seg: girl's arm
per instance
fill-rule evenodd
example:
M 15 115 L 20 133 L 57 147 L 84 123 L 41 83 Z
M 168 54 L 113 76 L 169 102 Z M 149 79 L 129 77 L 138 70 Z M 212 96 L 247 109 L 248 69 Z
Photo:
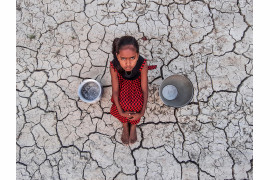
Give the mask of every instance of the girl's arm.
M 147 106 L 148 96 L 148 78 L 147 73 L 148 75 L 148 67 L 147 62 L 146 62 L 141 72 L 141 85 L 144 99 L 143 103 L 143 107 L 141 111 L 140 110 L 140 115 L 143 116 L 145 112 Z
M 112 88 L 112 96 L 114 100 L 116 106 L 119 114 L 121 115 L 124 112 L 121 107 L 119 103 L 119 85 L 117 73 L 114 69 L 113 67 L 110 67 L 111 78 Z

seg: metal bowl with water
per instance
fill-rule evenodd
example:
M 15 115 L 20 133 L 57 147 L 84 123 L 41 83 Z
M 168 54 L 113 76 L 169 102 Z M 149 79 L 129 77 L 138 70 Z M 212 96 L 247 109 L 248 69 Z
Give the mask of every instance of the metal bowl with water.
M 87 79 L 89 80 L 84 80 L 79 86 L 78 90 L 78 94 L 81 100 L 88 103 L 94 103 L 98 102 L 101 98 L 103 91 L 102 85 L 97 81 L 93 79 Z

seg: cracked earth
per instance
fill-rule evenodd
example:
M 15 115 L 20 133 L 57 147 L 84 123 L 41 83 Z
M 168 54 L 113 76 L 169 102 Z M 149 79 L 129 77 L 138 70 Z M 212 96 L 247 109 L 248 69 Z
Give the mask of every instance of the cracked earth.
M 109 0 L 17 0 L 17 64 L 16 68 L 17 110 L 16 142 L 17 148 L 16 160 L 17 179 L 60 179 L 64 180 L 135 179 L 180 179 L 187 180 L 200 179 L 205 180 L 220 179 L 253 179 L 253 173 L 253 108 L 253 63 L 253 42 L 252 1 L 248 0 L 203 0 L 199 1 L 181 0 Z M 157 65 L 157 69 L 148 72 L 149 94 L 146 112 L 137 128 L 138 142 L 126 148 L 121 141 L 122 123 L 110 115 L 112 88 L 108 62 L 112 60 L 111 47 L 113 39 L 127 34 L 134 36 L 139 42 L 141 55 L 147 59 L 149 65 Z M 192 81 L 194 88 L 194 96 L 191 103 L 181 108 L 174 108 L 165 106 L 158 95 L 159 87 L 163 79 L 174 74 L 184 74 Z M 77 94 L 77 88 L 82 81 L 90 78 L 100 80 L 104 88 L 104 94 L 97 104 L 88 104 L 81 101 Z

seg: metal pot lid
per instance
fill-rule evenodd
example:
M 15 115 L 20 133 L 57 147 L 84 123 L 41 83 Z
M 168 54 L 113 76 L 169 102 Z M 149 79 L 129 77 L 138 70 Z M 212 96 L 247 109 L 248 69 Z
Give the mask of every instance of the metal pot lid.
M 183 75 L 174 75 L 167 77 L 161 84 L 161 85 L 159 89 L 159 95 L 164 103 L 165 105 L 173 107 L 182 107 L 188 104 L 192 99 L 194 92 L 193 84 L 192 83 L 188 78 Z M 176 87 L 177 91 L 176 93 L 175 89 Z M 165 91 L 164 89 L 165 87 Z M 167 96 L 167 100 L 166 98 Z

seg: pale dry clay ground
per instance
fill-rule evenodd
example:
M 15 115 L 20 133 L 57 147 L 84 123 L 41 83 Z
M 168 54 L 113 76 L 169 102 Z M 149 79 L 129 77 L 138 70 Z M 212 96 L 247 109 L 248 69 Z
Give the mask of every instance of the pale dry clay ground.
M 17 143 L 17 179 L 60 179 L 65 180 L 98 179 L 182 179 L 186 180 L 201 179 L 205 180 L 220 179 L 252 179 L 253 175 L 252 106 L 252 42 L 253 25 L 252 18 L 252 1 L 246 0 L 209 1 L 157 0 L 147 1 L 125 0 L 58 0 L 17 0 Z M 149 72 L 149 98 L 147 110 L 137 129 L 138 142 L 129 147 L 123 146 L 120 139 L 122 128 L 120 122 L 110 115 L 111 82 L 108 62 L 112 60 L 111 47 L 113 39 L 126 34 L 132 35 L 139 39 L 141 54 L 149 60 L 149 64 L 157 64 L 157 69 Z M 158 95 L 158 89 L 163 79 L 173 74 L 185 74 L 193 82 L 195 93 L 192 103 L 182 108 L 172 108 L 164 105 Z M 92 105 L 82 102 L 77 95 L 78 85 L 87 78 L 100 79 L 104 87 L 104 93 L 101 101 Z M 148 40 L 141 40 L 144 35 Z

